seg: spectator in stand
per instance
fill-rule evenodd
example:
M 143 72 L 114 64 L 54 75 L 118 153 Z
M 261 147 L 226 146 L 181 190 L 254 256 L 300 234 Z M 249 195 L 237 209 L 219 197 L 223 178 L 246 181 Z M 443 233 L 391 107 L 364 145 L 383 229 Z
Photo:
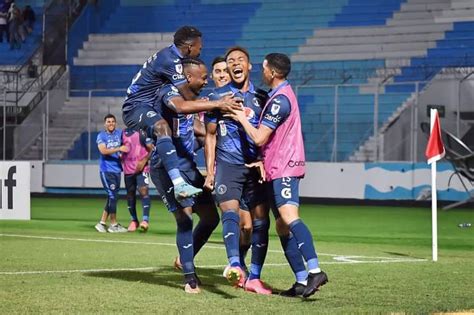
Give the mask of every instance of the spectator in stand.
M 16 48 L 17 49 L 21 49 L 21 38 L 20 33 L 21 17 L 21 13 L 20 11 L 14 2 L 12 2 L 9 9 L 8 14 L 8 24 L 10 47 L 11 50 Z
M 6 3 L 2 1 L 0 1 L 0 43 L 4 42 L 3 41 L 3 37 L 4 32 L 6 35 L 6 40 L 8 43 L 9 38 L 8 37 L 8 30 L 7 26 L 8 14 L 8 7 Z
M 27 34 L 31 34 L 33 30 L 34 24 L 36 20 L 35 12 L 33 10 L 30 5 L 26 5 L 23 11 L 23 26 Z

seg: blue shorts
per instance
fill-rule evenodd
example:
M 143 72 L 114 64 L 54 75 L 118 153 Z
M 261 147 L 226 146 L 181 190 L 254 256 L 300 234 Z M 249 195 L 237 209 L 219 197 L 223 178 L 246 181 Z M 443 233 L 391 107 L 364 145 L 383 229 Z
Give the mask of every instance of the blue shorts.
M 163 119 L 160 113 L 156 112 L 154 108 L 145 103 L 138 103 L 132 109 L 123 112 L 123 120 L 126 126 L 131 129 L 138 130 L 140 129 L 145 131 L 150 138 L 153 134 L 153 127 L 156 122 Z
M 294 205 L 299 208 L 299 184 L 300 178 L 296 177 L 285 177 L 273 180 L 267 184 L 268 193 L 271 201 L 271 207 L 275 218 L 281 217 L 280 216 L 278 209 L 279 208 L 284 205 Z
M 169 211 L 174 212 L 179 209 L 190 207 L 196 204 L 203 205 L 211 204 L 214 205 L 214 201 L 210 192 L 204 190 L 202 194 L 193 198 L 187 198 L 179 202 L 175 199 L 174 192 L 174 186 L 168 174 L 164 168 L 160 167 L 161 168 L 152 168 L 150 174 L 152 180 L 156 187 L 158 192 Z M 204 185 L 205 180 L 204 178 L 195 165 L 185 170 L 180 170 L 181 175 L 185 181 L 195 187 L 202 188 Z
M 107 191 L 108 195 L 118 193 L 118 192 L 120 188 L 121 177 L 121 173 L 105 172 L 100 172 L 100 176 L 102 184 L 105 190 Z
M 149 183 L 149 173 L 143 172 L 135 174 L 129 174 L 124 176 L 125 184 L 125 185 L 127 192 L 131 192 L 131 191 L 135 192 L 137 188 L 140 188 L 145 186 L 148 187 Z
M 260 175 L 256 168 L 249 168 L 244 165 L 236 165 L 221 161 L 218 161 L 216 165 L 215 190 L 216 201 L 218 204 L 232 200 L 236 200 L 240 202 L 240 207 L 244 210 L 249 210 L 260 204 L 264 203 L 266 199 L 265 188 L 263 184 L 259 183 Z

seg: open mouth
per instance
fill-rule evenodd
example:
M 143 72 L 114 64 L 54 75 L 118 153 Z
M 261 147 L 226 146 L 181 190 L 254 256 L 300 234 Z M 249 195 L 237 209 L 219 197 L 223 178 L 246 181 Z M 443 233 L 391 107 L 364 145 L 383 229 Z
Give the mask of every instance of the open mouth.
M 235 78 L 241 78 L 243 75 L 243 70 L 240 68 L 235 68 L 232 72 Z

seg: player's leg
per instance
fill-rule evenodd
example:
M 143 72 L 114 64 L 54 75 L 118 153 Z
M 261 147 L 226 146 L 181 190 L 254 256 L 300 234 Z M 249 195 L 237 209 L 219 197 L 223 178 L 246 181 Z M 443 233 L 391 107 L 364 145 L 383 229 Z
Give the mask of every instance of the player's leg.
M 245 284 L 245 290 L 248 291 L 267 295 L 272 294 L 272 289 L 261 280 L 261 274 L 268 250 L 268 244 L 269 238 L 268 234 L 270 223 L 268 214 L 269 210 L 267 204 L 262 202 L 255 206 L 252 206 L 251 210 L 253 230 L 251 240 L 252 247 L 251 248 L 252 254 L 248 280 Z
M 195 273 L 193 258 L 194 254 L 192 229 L 193 225 L 192 220 L 192 206 L 194 202 L 192 198 L 187 198 L 180 202 L 175 199 L 173 191 L 173 185 L 165 169 L 163 168 L 152 168 L 150 174 L 151 179 L 155 186 L 169 212 L 173 213 L 177 225 L 176 242 L 179 254 L 182 262 L 182 268 L 185 279 L 185 292 L 190 293 L 200 293 L 199 280 Z M 182 206 L 183 202 L 187 206 Z
M 286 258 L 294 274 L 296 282 L 287 290 L 281 292 L 280 295 L 285 296 L 294 297 L 302 295 L 306 287 L 308 274 L 304 262 L 303 258 L 298 249 L 296 240 L 290 231 L 288 225 L 285 224 L 281 217 L 275 202 L 275 193 L 272 182 L 266 184 L 267 188 L 267 193 L 269 197 L 271 209 L 275 219 L 276 231 Z
M 102 213 L 100 221 L 93 227 L 100 233 L 106 233 L 107 229 L 106 222 L 109 215 L 108 210 L 107 212 L 108 207 L 107 206 L 109 202 L 109 196 L 111 192 L 110 191 L 109 185 L 106 179 L 105 174 L 104 172 L 99 172 L 99 174 L 103 187 L 107 194 L 106 205 L 105 203 L 104 209 Z
M 240 262 L 243 269 L 248 275 L 248 269 L 246 265 L 245 259 L 249 250 L 251 246 L 252 228 L 252 218 L 250 212 L 247 205 L 244 205 L 244 201 L 243 203 L 241 199 L 239 212 L 240 222 L 240 235 L 239 248 Z
M 260 175 L 259 175 L 257 170 L 252 168 L 253 169 L 248 169 L 248 179 L 244 189 L 244 195 L 249 205 L 252 218 L 252 222 L 253 230 L 251 239 L 252 247 L 252 253 L 249 277 L 245 285 L 245 290 L 261 294 L 271 294 L 272 292 L 270 288 L 260 280 L 262 270 L 266 257 L 268 249 L 268 233 L 270 224 L 269 217 L 269 207 L 266 201 L 267 200 L 266 195 L 265 186 L 259 182 Z
M 221 217 L 223 238 L 230 267 L 225 277 L 234 285 L 242 286 L 246 278 L 240 263 L 240 255 L 239 251 L 240 233 L 239 199 L 241 199 L 243 186 L 245 179 L 244 170 L 245 172 L 245 166 L 232 165 L 224 162 L 219 162 L 216 166 L 216 178 L 215 182 L 216 198 L 222 213 Z
M 303 297 L 307 297 L 315 293 L 319 287 L 323 285 L 328 281 L 327 276 L 319 267 L 319 263 L 313 241 L 312 235 L 309 229 L 299 217 L 298 211 L 299 205 L 299 178 L 288 177 L 274 180 L 273 183 L 274 191 L 280 194 L 274 194 L 279 213 L 283 221 L 289 228 L 297 243 L 297 248 L 305 260 L 308 268 L 308 274 L 307 285 L 303 293 Z
M 116 217 L 117 207 L 118 195 L 120 188 L 121 174 L 119 173 L 103 172 L 105 173 L 101 173 L 104 177 L 104 181 L 106 181 L 108 186 L 109 193 L 108 194 L 108 198 L 106 206 L 106 210 L 109 214 L 110 222 L 111 223 L 107 230 L 108 232 L 113 233 L 122 233 L 127 232 L 127 229 L 120 225 L 117 221 Z
M 150 214 L 151 200 L 149 194 L 149 173 L 141 172 L 143 173 L 137 174 L 137 182 L 138 190 L 140 195 L 142 207 L 142 221 L 140 224 L 140 229 L 144 232 L 148 231 L 149 225 L 149 218 Z
M 195 202 L 193 208 L 193 212 L 199 216 L 199 222 L 193 230 L 194 257 L 196 255 L 208 240 L 212 233 L 219 224 L 219 215 L 212 196 L 209 191 L 204 191 L 201 195 L 194 198 Z M 183 173 L 183 175 L 189 183 L 194 186 L 203 187 L 205 179 L 196 167 L 193 167 L 192 169 Z
M 137 174 L 128 174 L 124 176 L 124 177 L 127 194 L 127 205 L 131 218 L 131 222 L 129 223 L 128 230 L 130 232 L 135 232 L 139 225 L 136 209 L 136 198 L 137 178 Z
M 175 196 L 178 201 L 181 199 L 194 196 L 202 193 L 202 189 L 189 185 L 182 177 L 179 170 L 178 159 L 175 146 L 174 145 L 171 138 L 172 134 L 171 130 L 168 124 L 163 118 L 154 123 L 153 128 L 153 133 L 156 138 L 156 151 L 162 161 L 163 165 L 174 185 Z
M 176 149 L 172 141 L 172 132 L 167 122 L 162 118 L 160 114 L 155 111 L 147 104 L 138 104 L 135 108 L 123 113 L 123 119 L 127 127 L 137 129 L 145 130 L 148 136 L 154 138 L 156 142 L 156 151 L 161 160 L 163 165 L 172 181 L 175 189 L 175 194 L 178 200 L 182 198 L 190 197 L 198 194 L 203 191 L 199 188 L 194 187 L 186 183 L 180 174 L 178 164 L 178 158 L 176 153 Z

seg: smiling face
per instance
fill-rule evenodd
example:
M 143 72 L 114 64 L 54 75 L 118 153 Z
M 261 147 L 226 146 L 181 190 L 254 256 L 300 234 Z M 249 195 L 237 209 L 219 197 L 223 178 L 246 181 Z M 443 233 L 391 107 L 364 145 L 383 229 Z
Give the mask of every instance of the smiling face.
M 110 117 L 106 119 L 104 123 L 105 130 L 110 133 L 112 133 L 116 128 L 116 120 L 114 118 L 110 118 Z
M 212 72 L 212 78 L 214 82 L 216 87 L 219 88 L 229 83 L 231 79 L 228 71 L 226 62 L 222 61 L 215 64 L 214 64 Z
M 207 70 L 206 66 L 202 64 L 198 65 L 190 65 L 185 68 L 185 73 L 188 83 L 189 87 L 193 92 L 195 95 L 199 95 L 200 91 L 208 84 L 207 77 Z
M 244 83 L 244 82 L 248 80 L 250 71 L 252 67 L 246 54 L 239 50 L 235 50 L 228 54 L 226 59 L 228 71 L 229 71 L 232 81 L 240 85 Z

